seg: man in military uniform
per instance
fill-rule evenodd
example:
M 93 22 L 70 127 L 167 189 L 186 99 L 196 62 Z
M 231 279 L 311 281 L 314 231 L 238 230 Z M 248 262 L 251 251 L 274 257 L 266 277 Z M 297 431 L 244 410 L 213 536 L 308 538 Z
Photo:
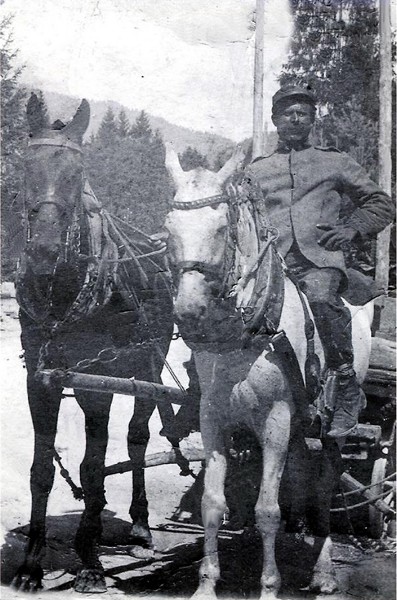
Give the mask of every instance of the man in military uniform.
M 354 370 L 350 311 L 343 304 L 340 295 L 346 285 L 346 275 L 343 248 L 357 238 L 378 233 L 390 223 L 394 214 L 392 201 L 351 157 L 333 148 L 312 147 L 309 138 L 316 113 L 316 100 L 308 89 L 295 86 L 284 86 L 273 96 L 272 120 L 277 129 L 279 140 L 278 147 L 272 154 L 254 160 L 246 171 L 246 181 L 261 190 L 258 206 L 260 216 L 278 229 L 277 248 L 308 299 L 324 349 L 327 366 L 337 377 L 338 389 L 333 418 L 328 436 L 336 438 L 345 436 L 357 423 L 359 412 L 365 405 L 365 398 L 356 378 Z M 357 208 L 345 222 L 339 221 L 342 194 L 347 194 Z

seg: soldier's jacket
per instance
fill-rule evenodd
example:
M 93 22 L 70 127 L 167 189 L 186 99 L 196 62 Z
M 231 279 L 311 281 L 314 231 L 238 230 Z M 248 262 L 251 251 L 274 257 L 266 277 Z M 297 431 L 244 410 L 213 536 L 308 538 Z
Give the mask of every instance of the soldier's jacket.
M 275 152 L 268 156 L 257 159 L 247 168 L 244 185 L 256 198 L 260 219 L 276 227 L 279 232 L 277 247 L 282 256 L 286 255 L 292 244 L 294 236 L 303 255 L 318 267 L 335 267 L 345 271 L 345 265 L 342 251 L 328 251 L 317 243 L 323 232 L 315 226 L 320 223 L 334 224 L 338 223 L 341 206 L 341 195 L 346 193 L 357 207 L 346 223 L 363 235 L 377 234 L 392 221 L 394 214 L 393 201 L 368 176 L 364 169 L 346 154 L 332 148 L 324 148 L 309 146 L 301 150 L 286 150 L 280 146 Z

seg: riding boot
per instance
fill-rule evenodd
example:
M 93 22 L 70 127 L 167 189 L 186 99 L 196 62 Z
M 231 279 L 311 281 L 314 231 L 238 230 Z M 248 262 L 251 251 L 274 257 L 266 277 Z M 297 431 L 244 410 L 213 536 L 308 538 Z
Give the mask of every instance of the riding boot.
M 352 431 L 357 424 L 359 415 L 366 405 L 365 395 L 357 380 L 355 372 L 352 366 L 347 364 L 342 366 L 334 372 L 337 377 L 336 400 L 334 412 L 331 423 L 330 429 L 326 435 L 331 438 L 337 438 L 344 437 Z
M 328 377 L 334 377 L 333 393 L 334 397 L 331 401 L 333 408 L 333 413 L 327 437 L 337 438 L 346 436 L 357 425 L 359 413 L 366 405 L 365 396 L 357 380 L 353 365 L 353 354 L 351 320 L 351 313 L 343 304 L 342 300 L 337 304 L 332 302 L 324 303 L 312 303 L 311 306 L 321 341 L 323 345 L 328 373 Z

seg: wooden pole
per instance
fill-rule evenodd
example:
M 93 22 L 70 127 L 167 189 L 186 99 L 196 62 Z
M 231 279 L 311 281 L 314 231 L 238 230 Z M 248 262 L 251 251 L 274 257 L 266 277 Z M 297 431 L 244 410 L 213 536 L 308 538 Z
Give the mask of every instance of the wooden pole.
M 155 400 L 158 402 L 171 402 L 177 404 L 183 404 L 188 397 L 186 393 L 179 389 L 151 382 L 132 379 L 98 375 L 67 371 L 58 369 L 54 370 L 43 370 L 38 372 L 37 376 L 41 378 L 42 383 L 49 386 L 56 385 L 60 385 L 67 388 L 79 389 L 89 391 L 137 396 L 143 399 Z
M 391 13 L 390 0 L 379 0 L 379 26 L 380 48 L 379 111 L 379 141 L 378 145 L 379 165 L 379 184 L 386 193 L 391 194 L 391 174 L 392 170 L 391 149 L 392 115 L 392 68 L 391 45 Z M 389 277 L 389 253 L 391 226 L 378 234 L 376 248 L 376 269 L 375 278 L 377 287 L 383 289 L 387 293 Z
M 263 91 L 264 69 L 264 4 L 265 0 L 256 0 L 256 24 L 255 47 L 254 74 L 254 88 L 253 111 L 253 159 L 261 155 L 263 150 Z

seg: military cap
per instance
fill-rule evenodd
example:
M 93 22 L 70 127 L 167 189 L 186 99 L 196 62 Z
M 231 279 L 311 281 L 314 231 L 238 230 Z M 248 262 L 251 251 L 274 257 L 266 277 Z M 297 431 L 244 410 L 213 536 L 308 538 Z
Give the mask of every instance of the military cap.
M 291 98 L 296 98 L 297 102 L 299 98 L 303 101 L 307 102 L 314 107 L 316 106 L 316 99 L 313 93 L 307 88 L 289 84 L 281 87 L 275 94 L 272 99 L 272 108 L 273 114 L 275 111 L 275 107 L 281 103 L 283 103 Z

